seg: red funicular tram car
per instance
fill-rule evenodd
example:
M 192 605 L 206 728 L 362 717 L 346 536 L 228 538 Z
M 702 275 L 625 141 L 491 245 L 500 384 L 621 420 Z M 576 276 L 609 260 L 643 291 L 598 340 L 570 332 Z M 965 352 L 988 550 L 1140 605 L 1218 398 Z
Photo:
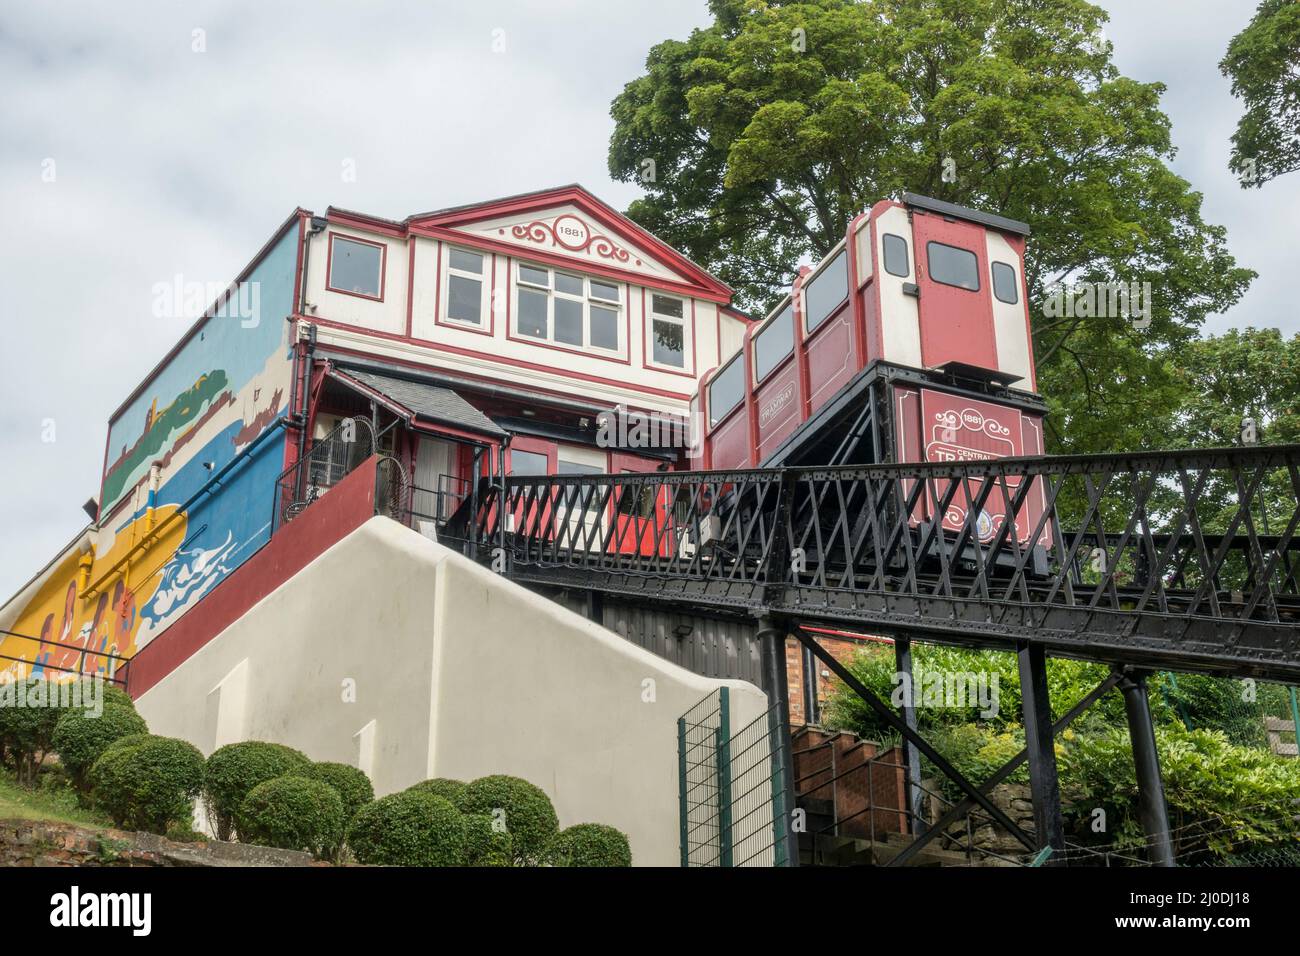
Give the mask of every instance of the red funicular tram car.
M 704 378 L 695 402 L 706 434 L 693 468 L 707 470 L 894 462 L 949 462 L 1043 453 L 1043 404 L 1037 394 L 1023 262 L 1028 225 L 1003 217 L 908 193 L 899 201 L 881 201 L 852 221 L 843 240 L 815 267 L 802 269 L 788 297 L 748 331 L 740 352 Z M 992 538 L 1005 517 L 994 493 L 976 523 L 981 540 Z M 1023 543 L 1038 522 L 1043 502 L 1038 492 L 1022 511 L 1017 536 Z M 960 531 L 966 519 L 957 494 L 942 519 L 946 529 Z

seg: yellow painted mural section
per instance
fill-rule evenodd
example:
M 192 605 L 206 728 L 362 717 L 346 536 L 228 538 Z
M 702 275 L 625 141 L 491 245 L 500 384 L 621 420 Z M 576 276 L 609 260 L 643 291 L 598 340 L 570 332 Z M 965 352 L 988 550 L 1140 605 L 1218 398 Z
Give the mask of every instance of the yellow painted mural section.
M 120 531 L 105 552 L 82 554 L 76 544 L 60 559 L 8 630 L 25 637 L 0 636 L 0 675 L 19 677 L 36 672 L 56 681 L 79 673 L 112 675 L 120 663 L 102 655 L 133 656 L 142 619 L 139 611 L 155 596 L 163 570 L 186 538 L 187 517 L 170 504 L 142 514 Z

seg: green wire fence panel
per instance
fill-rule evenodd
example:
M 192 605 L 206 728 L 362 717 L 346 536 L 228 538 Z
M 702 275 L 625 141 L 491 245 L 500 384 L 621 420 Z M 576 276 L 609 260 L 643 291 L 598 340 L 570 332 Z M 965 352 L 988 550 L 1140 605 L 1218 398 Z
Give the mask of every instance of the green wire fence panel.
M 729 692 L 722 686 L 693 707 L 678 720 L 679 783 L 682 866 L 790 866 L 785 854 L 787 814 L 781 805 L 784 793 L 779 760 L 775 759 L 771 712 L 764 712 L 732 735 Z

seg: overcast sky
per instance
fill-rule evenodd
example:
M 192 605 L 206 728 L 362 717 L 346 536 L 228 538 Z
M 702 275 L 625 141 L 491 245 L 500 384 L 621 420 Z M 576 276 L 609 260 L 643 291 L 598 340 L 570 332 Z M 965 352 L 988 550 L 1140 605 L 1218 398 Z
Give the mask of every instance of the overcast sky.
M 80 504 L 97 493 L 108 417 L 194 318 L 156 319 L 151 312 L 152 286 L 178 275 L 202 282 L 229 282 L 296 205 L 322 212 L 328 204 L 394 217 L 578 180 L 619 209 L 636 195 L 635 188 L 608 179 L 609 101 L 641 70 L 648 48 L 665 37 L 683 38 L 708 19 L 705 0 L 492 2 L 124 3 L 7 4 L 0 20 L 0 196 L 0 290 L 0 601 L 4 601 L 86 523 Z M 1205 217 L 1226 226 L 1234 255 L 1261 275 L 1238 307 L 1210 323 L 1210 330 L 1249 325 L 1300 329 L 1295 307 L 1300 173 L 1243 193 L 1225 169 L 1238 108 L 1216 66 L 1229 39 L 1251 18 L 1255 0 L 1102 0 L 1113 16 L 1108 32 L 1120 70 L 1137 80 L 1162 80 L 1179 154 L 1174 166 L 1205 195 Z M 193 52 L 195 29 L 203 29 L 206 52 Z M 341 169 L 350 159 L 357 181 L 342 182 Z M 42 181 L 52 159 L 54 182 Z

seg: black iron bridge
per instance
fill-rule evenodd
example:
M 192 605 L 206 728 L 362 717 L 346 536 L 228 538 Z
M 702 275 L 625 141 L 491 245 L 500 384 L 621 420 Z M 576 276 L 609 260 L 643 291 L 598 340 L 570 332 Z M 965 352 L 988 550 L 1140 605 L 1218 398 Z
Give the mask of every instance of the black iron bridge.
M 784 639 L 790 633 L 906 740 L 913 842 L 889 864 L 901 865 L 976 805 L 1042 860 L 1065 849 L 1053 738 L 1096 701 L 1117 688 L 1124 696 L 1139 786 L 1139 808 L 1153 864 L 1174 864 L 1146 682 L 1153 669 L 1199 671 L 1296 684 L 1300 672 L 1300 445 L 1102 455 L 600 476 L 516 476 L 485 485 L 473 507 L 463 507 L 444 530 L 494 569 L 522 583 L 600 592 L 704 615 L 745 615 L 758 619 L 779 778 L 774 805 L 778 822 L 796 805 L 786 708 Z M 818 624 L 893 636 L 900 672 L 911 672 L 911 640 L 1006 648 L 1018 654 L 1026 748 L 983 783 L 970 782 L 923 738 L 910 705 L 896 711 L 868 689 L 809 632 Z M 1054 722 L 1045 661 L 1050 654 L 1111 664 L 1109 676 Z M 994 805 L 989 792 L 1025 761 L 1029 766 L 1036 832 L 1027 834 Z M 921 755 L 957 784 L 966 796 L 931 826 L 921 821 Z M 798 857 L 793 826 L 781 838 L 784 860 Z
M 577 476 L 510 477 L 483 493 L 471 527 L 447 530 L 472 538 L 479 558 L 520 582 L 583 588 L 706 611 L 765 615 L 968 645 L 1042 644 L 1050 654 L 1158 669 L 1197 670 L 1297 683 L 1300 672 L 1300 445 L 1215 450 L 756 470 Z

